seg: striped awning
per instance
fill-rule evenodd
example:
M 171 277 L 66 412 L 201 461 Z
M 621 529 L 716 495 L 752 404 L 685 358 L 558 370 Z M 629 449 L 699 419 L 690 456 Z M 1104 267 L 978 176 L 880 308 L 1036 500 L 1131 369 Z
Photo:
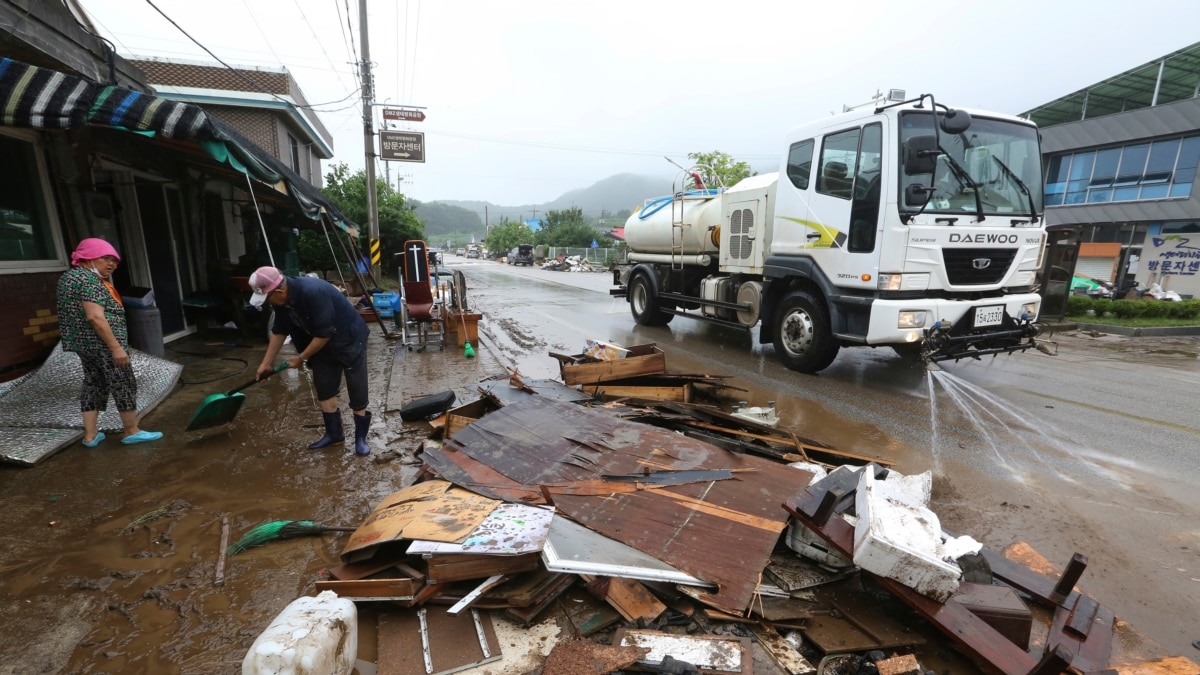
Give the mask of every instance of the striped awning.
M 215 160 L 270 185 L 283 184 L 307 218 L 317 221 L 325 210 L 344 230 L 357 234 L 357 227 L 339 212 L 318 189 L 292 172 L 279 160 L 200 107 L 114 86 L 93 83 L 79 77 L 22 63 L 9 58 L 0 58 L 0 126 L 48 129 L 65 129 L 89 125 L 105 126 L 150 135 L 197 143 Z

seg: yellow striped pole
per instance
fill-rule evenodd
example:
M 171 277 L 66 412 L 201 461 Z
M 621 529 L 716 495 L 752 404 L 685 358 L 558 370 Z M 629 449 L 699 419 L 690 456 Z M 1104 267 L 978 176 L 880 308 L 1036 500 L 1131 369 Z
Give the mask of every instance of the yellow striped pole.
M 371 262 L 372 266 L 379 266 L 381 259 L 381 243 L 379 239 L 372 239 L 370 242 Z

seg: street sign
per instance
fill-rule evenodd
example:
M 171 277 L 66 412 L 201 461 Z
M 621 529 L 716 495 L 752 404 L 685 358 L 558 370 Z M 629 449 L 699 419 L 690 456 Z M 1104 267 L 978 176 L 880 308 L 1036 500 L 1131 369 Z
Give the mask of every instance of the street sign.
M 424 134 L 419 132 L 379 131 L 380 145 L 380 158 L 387 161 L 425 162 Z
M 425 115 L 423 111 L 415 109 L 403 109 L 383 108 L 383 119 L 388 120 L 407 121 L 420 122 L 425 120 Z

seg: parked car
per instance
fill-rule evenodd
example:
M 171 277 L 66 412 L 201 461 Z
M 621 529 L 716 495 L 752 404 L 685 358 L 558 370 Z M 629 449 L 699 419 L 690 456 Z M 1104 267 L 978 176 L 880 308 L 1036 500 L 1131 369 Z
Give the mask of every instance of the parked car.
M 480 258 L 480 250 L 473 248 L 466 251 L 466 258 L 471 259 L 476 259 Z
M 532 266 L 534 263 L 534 246 L 530 244 L 523 244 L 514 248 L 510 256 L 512 265 L 525 265 Z
M 462 248 L 458 248 L 456 251 L 456 255 L 461 257 L 465 255 L 466 251 L 466 249 Z

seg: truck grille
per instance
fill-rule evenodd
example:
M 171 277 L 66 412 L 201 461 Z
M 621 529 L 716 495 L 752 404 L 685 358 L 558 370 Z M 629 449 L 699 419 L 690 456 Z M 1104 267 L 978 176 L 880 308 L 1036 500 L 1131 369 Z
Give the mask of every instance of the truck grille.
M 998 283 L 1003 279 L 1011 266 L 1017 249 L 961 248 L 963 249 L 943 249 L 942 253 L 948 279 L 951 284 L 957 286 L 985 285 Z

